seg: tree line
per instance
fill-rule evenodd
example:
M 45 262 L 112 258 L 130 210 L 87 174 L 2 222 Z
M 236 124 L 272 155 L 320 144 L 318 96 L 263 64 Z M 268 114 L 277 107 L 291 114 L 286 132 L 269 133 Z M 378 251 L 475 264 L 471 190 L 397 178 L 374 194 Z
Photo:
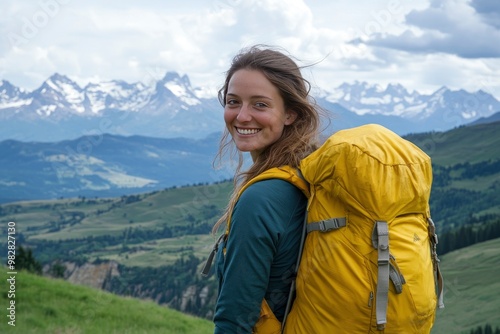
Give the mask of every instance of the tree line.
M 438 234 L 439 242 L 437 246 L 438 254 L 443 255 L 454 250 L 464 248 L 477 243 L 494 239 L 500 238 L 500 217 L 497 215 L 486 215 L 485 217 L 479 218 L 470 217 L 468 223 L 465 224 L 450 230 L 442 234 Z
M 500 334 L 500 329 L 499 327 L 495 327 L 495 329 L 489 324 L 487 324 L 483 326 L 479 326 L 474 329 L 471 329 L 469 333 L 472 334 Z
M 433 186 L 444 187 L 449 186 L 452 180 L 472 179 L 478 177 L 483 177 L 496 174 L 500 169 L 500 160 L 495 160 L 489 159 L 489 160 L 476 163 L 464 162 L 466 163 L 459 163 L 452 166 L 448 166 L 432 165 L 433 171 Z

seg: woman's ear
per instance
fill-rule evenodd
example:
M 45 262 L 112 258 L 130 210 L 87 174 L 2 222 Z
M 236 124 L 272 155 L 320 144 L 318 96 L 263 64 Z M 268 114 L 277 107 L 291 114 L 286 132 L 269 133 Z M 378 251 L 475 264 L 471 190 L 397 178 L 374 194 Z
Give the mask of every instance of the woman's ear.
M 289 110 L 288 110 L 285 115 L 285 125 L 289 125 L 293 123 L 297 117 L 297 113 L 293 111 Z

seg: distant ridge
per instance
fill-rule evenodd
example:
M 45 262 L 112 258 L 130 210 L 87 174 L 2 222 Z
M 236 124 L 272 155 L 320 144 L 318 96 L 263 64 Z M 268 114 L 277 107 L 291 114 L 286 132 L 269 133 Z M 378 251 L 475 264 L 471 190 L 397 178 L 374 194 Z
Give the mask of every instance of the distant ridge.
M 496 122 L 500 121 L 500 111 L 488 117 L 482 117 L 477 120 L 473 122 L 468 124 L 470 126 L 481 124 L 484 124 Z
M 200 140 L 185 138 L 158 138 L 139 136 L 121 136 L 105 134 L 100 136 L 86 136 L 73 140 L 68 140 L 55 143 L 28 143 L 12 140 L 0 141 L 0 203 L 22 200 L 66 198 L 82 196 L 89 197 L 109 197 L 126 195 L 178 186 L 183 186 L 201 183 L 211 183 L 231 178 L 229 171 L 213 171 L 212 162 L 216 154 L 218 140 L 220 135 L 217 133 Z

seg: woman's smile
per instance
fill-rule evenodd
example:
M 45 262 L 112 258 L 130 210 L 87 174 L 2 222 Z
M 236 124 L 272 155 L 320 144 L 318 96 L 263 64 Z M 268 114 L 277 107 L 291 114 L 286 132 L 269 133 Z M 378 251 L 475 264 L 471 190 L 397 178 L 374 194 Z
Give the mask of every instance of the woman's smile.
M 241 135 L 252 135 L 257 133 L 261 131 L 261 129 L 255 128 L 245 128 L 235 127 L 236 131 Z

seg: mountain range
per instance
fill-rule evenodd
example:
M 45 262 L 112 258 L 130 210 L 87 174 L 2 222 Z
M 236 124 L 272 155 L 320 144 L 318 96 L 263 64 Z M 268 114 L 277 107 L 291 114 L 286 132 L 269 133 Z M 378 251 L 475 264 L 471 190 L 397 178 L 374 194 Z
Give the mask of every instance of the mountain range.
M 180 76 L 177 72 L 167 72 L 163 78 L 150 85 L 115 80 L 88 84 L 83 88 L 66 76 L 56 73 L 51 76 L 38 88 L 29 92 L 3 79 L 0 83 L 0 140 L 13 139 L 23 141 L 52 142 L 78 138 L 87 135 L 101 135 L 105 133 L 126 136 L 137 135 L 162 138 L 180 137 L 201 139 L 212 133 L 221 131 L 223 127 L 222 108 L 216 97 L 208 97 L 202 88 L 193 88 L 187 75 Z M 331 122 L 325 126 L 327 132 L 368 123 L 381 124 L 402 135 L 412 132 L 443 131 L 489 116 L 500 110 L 500 102 L 492 95 L 482 90 L 471 92 L 463 90 L 453 90 L 443 87 L 430 94 L 424 94 L 408 90 L 400 84 L 390 84 L 385 87 L 364 82 L 345 83 L 330 91 L 315 89 L 312 94 L 319 105 L 331 113 Z

